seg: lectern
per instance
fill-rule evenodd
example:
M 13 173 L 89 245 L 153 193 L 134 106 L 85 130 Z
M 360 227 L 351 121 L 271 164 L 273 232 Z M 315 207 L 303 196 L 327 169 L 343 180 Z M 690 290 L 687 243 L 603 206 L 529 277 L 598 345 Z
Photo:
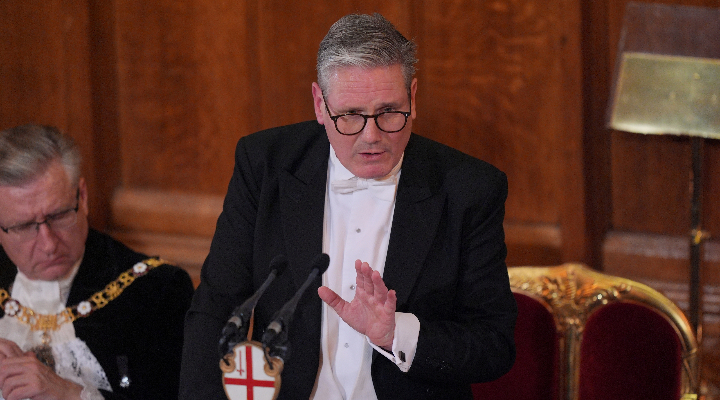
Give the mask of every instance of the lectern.
M 616 130 L 644 134 L 665 134 L 689 136 L 692 148 L 689 282 L 690 289 L 689 319 L 699 344 L 702 337 L 702 297 L 701 244 L 709 235 L 702 230 L 701 207 L 703 140 L 720 138 L 720 9 L 631 2 L 627 5 L 618 52 L 613 89 L 608 112 L 608 126 Z

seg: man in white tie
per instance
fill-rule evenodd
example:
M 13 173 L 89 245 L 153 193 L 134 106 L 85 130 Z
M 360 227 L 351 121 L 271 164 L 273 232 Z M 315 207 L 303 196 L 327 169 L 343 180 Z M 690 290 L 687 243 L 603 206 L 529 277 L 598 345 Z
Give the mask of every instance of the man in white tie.
M 181 377 L 181 399 L 225 397 L 213 349 L 232 308 L 252 294 L 269 273 L 268 262 L 279 253 L 290 259 L 289 270 L 272 284 L 255 309 L 255 339 L 259 338 L 275 312 L 292 296 L 307 275 L 312 260 L 320 251 L 330 255 L 330 267 L 314 284 L 320 296 L 304 295 L 288 330 L 291 352 L 284 366 L 280 399 L 471 399 L 470 383 L 495 379 L 507 372 L 514 362 L 514 325 L 517 309 L 508 283 L 502 222 L 507 188 L 506 176 L 491 165 L 411 133 L 416 111 L 415 44 L 404 37 L 384 17 L 377 15 L 347 15 L 334 24 L 320 45 L 317 64 L 318 82 L 311 84 L 316 120 L 247 135 L 238 142 L 235 169 L 196 295 L 186 320 L 186 336 Z

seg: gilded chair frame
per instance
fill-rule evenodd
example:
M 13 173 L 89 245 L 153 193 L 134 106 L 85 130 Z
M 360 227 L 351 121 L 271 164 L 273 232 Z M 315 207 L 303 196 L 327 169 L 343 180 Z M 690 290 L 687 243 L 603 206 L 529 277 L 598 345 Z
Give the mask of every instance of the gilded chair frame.
M 512 290 L 539 300 L 553 315 L 558 335 L 559 373 L 558 391 L 560 400 L 578 400 L 579 394 L 580 348 L 582 341 L 585 324 L 592 314 L 603 306 L 615 302 L 629 302 L 643 305 L 652 309 L 668 321 L 678 335 L 682 348 L 681 389 L 681 400 L 697 399 L 697 343 L 688 320 L 680 309 L 662 294 L 643 284 L 628 279 L 607 275 L 593 270 L 581 264 L 569 263 L 554 267 L 509 267 L 508 271 Z

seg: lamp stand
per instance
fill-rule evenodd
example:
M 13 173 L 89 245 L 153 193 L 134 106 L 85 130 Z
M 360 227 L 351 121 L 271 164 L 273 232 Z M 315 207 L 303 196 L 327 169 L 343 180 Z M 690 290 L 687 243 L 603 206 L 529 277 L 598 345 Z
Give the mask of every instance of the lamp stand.
M 702 193 L 702 171 L 704 138 L 693 136 L 691 140 L 692 151 L 691 204 L 691 230 L 690 257 L 690 284 L 689 319 L 695 334 L 698 345 L 696 388 L 696 393 L 700 395 L 700 379 L 702 367 L 701 359 L 702 349 L 702 330 L 703 318 L 702 295 L 701 247 L 702 243 L 707 237 L 707 233 L 702 231 L 701 225 Z

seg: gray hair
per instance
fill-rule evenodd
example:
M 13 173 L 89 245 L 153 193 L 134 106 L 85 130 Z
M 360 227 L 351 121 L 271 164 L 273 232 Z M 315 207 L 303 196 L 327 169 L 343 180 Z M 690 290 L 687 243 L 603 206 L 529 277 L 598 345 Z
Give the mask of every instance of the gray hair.
M 334 23 L 320 44 L 317 59 L 318 84 L 323 92 L 327 91 L 330 75 L 336 68 L 353 66 L 364 68 L 384 67 L 401 64 L 406 86 L 409 92 L 415 69 L 417 45 L 412 41 L 407 39 L 386 19 L 381 15 L 377 13 L 372 15 L 358 14 L 351 14 L 344 17 Z
M 64 167 L 72 184 L 77 185 L 80 177 L 81 156 L 78 148 L 72 138 L 62 134 L 56 127 L 33 124 L 27 124 L 0 131 L 0 185 L 9 186 L 18 186 L 26 184 L 35 179 L 45 172 L 52 162 L 60 161 Z

